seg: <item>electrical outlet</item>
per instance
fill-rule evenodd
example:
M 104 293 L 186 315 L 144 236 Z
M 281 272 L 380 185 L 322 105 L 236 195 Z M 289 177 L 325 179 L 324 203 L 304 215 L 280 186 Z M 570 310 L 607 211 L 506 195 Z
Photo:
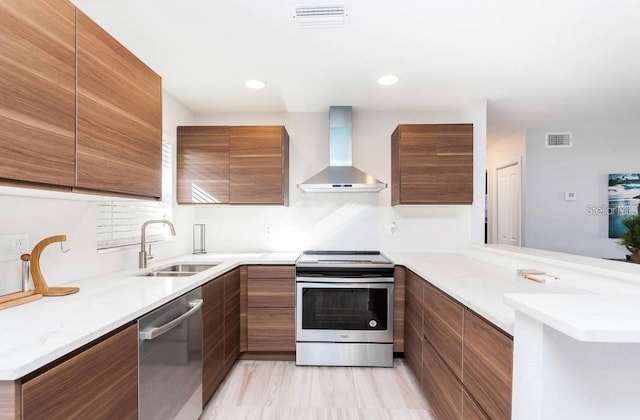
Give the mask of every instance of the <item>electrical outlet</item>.
M 28 235 L 25 233 L 21 234 L 10 234 L 0 235 L 0 261 L 6 261 L 19 260 L 20 256 L 21 255 L 28 252 Z
M 397 226 L 395 221 L 393 221 L 389 226 L 389 233 L 392 237 L 393 236 L 396 234 L 397 230 Z
M 271 225 L 265 225 L 264 228 L 264 233 L 266 236 L 270 236 L 271 234 L 272 229 Z

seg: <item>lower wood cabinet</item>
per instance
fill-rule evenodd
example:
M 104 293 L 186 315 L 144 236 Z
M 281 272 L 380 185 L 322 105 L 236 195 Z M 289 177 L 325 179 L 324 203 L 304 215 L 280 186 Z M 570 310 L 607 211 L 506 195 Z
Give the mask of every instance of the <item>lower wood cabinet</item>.
M 416 375 L 419 383 L 421 379 L 422 364 L 423 318 L 423 298 L 424 282 L 421 278 L 411 271 L 407 270 L 406 275 L 405 298 L 405 322 L 404 329 L 405 337 L 404 350 L 407 363 L 410 368 Z
M 247 284 L 247 350 L 251 352 L 295 352 L 295 266 L 275 266 L 249 266 Z
M 428 341 L 423 340 L 422 345 L 422 391 L 429 402 L 436 418 L 440 420 L 457 420 L 462 419 L 463 405 L 463 389 L 462 385 L 443 361 L 436 351 Z
M 225 373 L 225 355 L 224 340 L 225 336 L 224 283 L 224 277 L 220 277 L 209 282 L 202 287 L 203 305 L 203 403 L 209 400 L 224 377 Z
M 463 403 L 462 414 L 464 420 L 487 420 L 489 419 L 469 395 L 466 391 L 463 394 Z
M 136 324 L 121 331 L 74 355 L 58 365 L 24 381 L 22 385 L 22 419 L 30 419 L 137 419 L 138 387 L 138 337 Z
M 513 339 L 408 269 L 406 270 L 404 351 L 407 364 L 416 377 L 437 419 L 509 419 L 511 415 L 513 352 Z
M 237 268 L 224 276 L 224 329 L 225 333 L 224 338 L 224 370 L 225 374 L 230 370 L 240 353 L 240 273 Z
M 465 313 L 464 332 L 464 371 L 463 382 L 469 391 L 491 419 L 511 419 L 511 411 L 512 380 L 513 360 L 513 340 L 478 316 L 468 310 Z
M 393 300 L 394 308 L 394 337 L 393 352 L 404 352 L 404 336 L 405 314 L 405 293 L 406 271 L 404 267 L 396 267 L 394 270 L 394 296 Z
M 203 307 L 203 404 L 208 401 L 233 365 L 240 353 L 240 277 L 239 268 L 230 272 L 207 283 L 202 288 L 204 302 Z

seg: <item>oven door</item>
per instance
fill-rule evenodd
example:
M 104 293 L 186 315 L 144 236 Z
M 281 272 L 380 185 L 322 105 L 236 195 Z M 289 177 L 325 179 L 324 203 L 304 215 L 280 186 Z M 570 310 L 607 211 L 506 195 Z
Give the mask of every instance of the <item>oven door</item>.
M 298 282 L 296 286 L 296 342 L 334 342 L 393 343 L 393 283 L 332 283 Z

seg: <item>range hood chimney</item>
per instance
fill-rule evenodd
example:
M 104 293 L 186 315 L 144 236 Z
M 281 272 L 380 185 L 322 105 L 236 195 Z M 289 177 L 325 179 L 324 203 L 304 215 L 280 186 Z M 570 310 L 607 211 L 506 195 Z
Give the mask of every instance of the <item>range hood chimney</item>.
M 299 189 L 306 192 L 378 192 L 386 188 L 387 184 L 380 181 L 374 177 L 363 172 L 352 165 L 352 123 L 351 118 L 352 106 L 331 106 L 329 112 L 329 148 L 330 162 L 327 168 L 298 185 Z

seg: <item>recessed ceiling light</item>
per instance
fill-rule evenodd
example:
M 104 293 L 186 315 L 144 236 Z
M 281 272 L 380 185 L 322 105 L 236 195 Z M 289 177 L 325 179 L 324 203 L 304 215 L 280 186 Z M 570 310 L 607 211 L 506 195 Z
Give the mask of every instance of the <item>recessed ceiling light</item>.
M 377 82 L 381 85 L 387 86 L 392 85 L 398 82 L 399 81 L 399 77 L 395 75 L 385 75 L 379 78 Z
M 267 85 L 263 81 L 255 79 L 250 79 L 252 80 L 248 80 L 244 83 L 247 88 L 254 89 L 262 89 Z

